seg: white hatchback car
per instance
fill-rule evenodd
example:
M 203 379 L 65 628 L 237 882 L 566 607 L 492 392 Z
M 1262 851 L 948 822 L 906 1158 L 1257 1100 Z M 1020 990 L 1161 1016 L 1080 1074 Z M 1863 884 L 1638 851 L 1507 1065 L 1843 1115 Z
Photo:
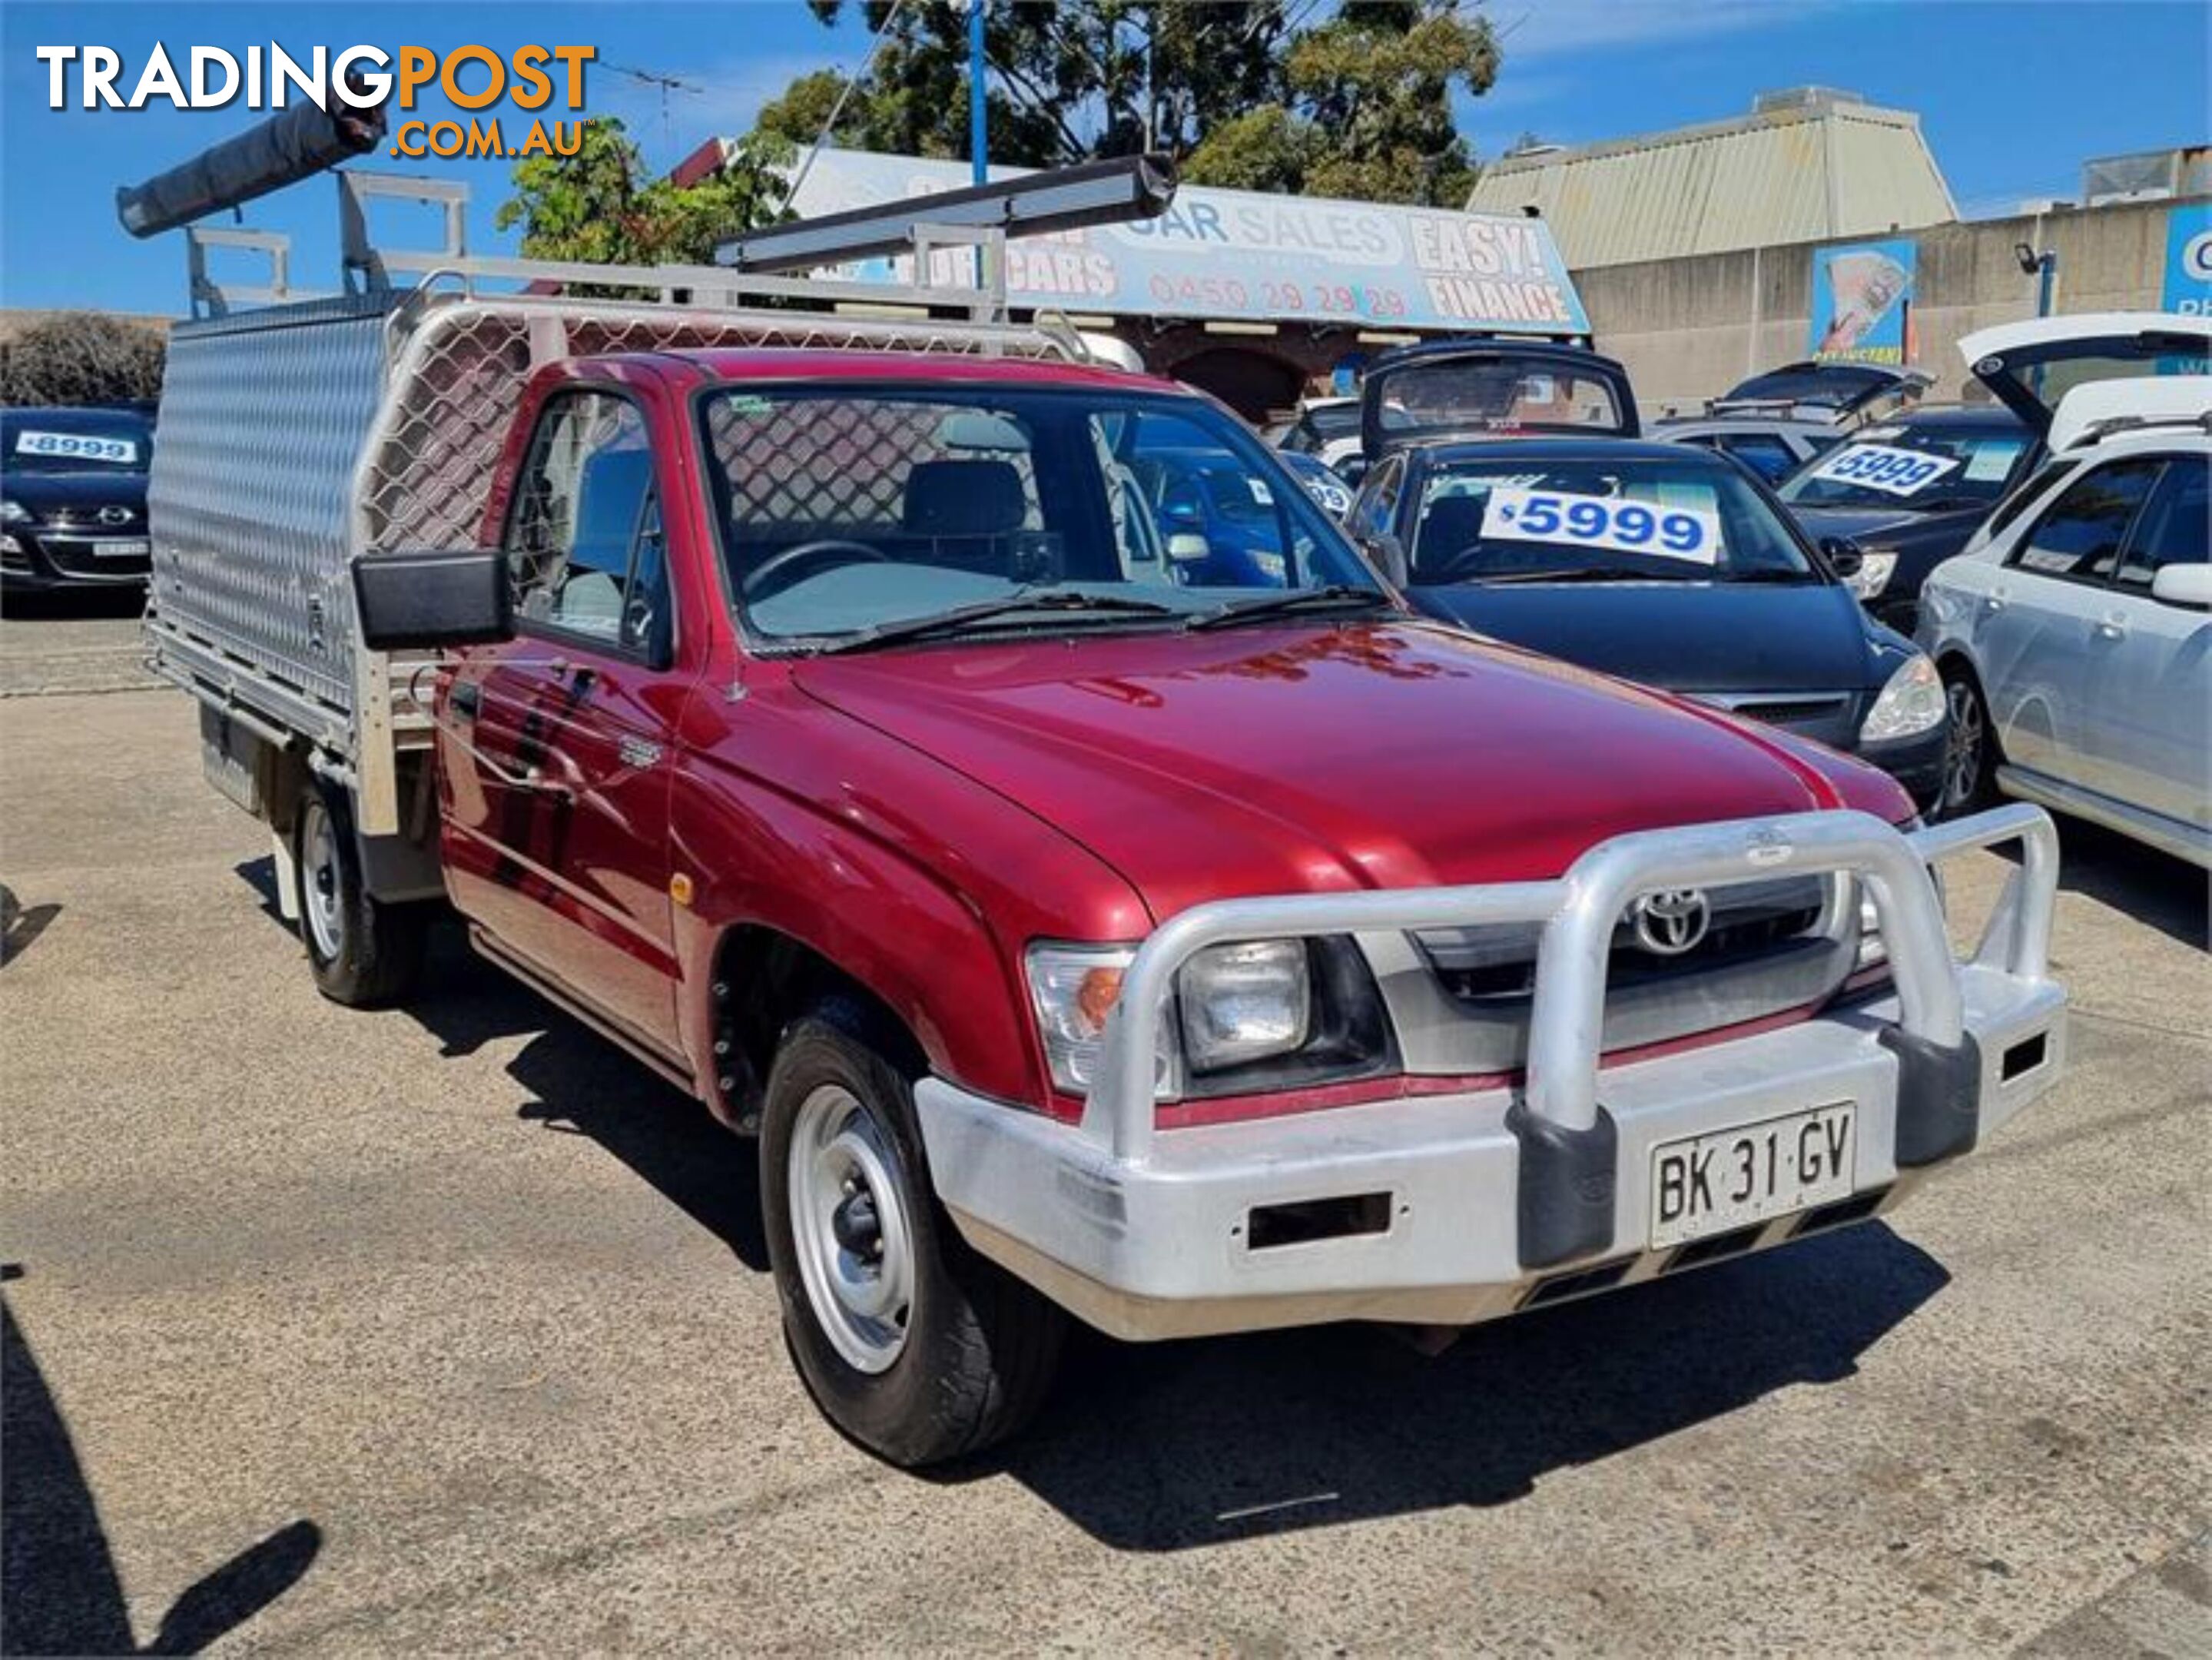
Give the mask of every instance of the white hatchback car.
M 2202 371 L 2212 350 L 2212 321 L 2163 314 L 2110 313 L 2003 325 L 1966 337 L 1960 346 L 1981 380 L 2046 436 L 2051 459 L 2000 507 L 1961 556 L 1936 568 L 1923 589 L 1918 640 L 1944 676 L 1953 737 L 1939 812 L 1966 812 L 2000 791 L 2100 823 L 2212 868 L 2212 382 Z

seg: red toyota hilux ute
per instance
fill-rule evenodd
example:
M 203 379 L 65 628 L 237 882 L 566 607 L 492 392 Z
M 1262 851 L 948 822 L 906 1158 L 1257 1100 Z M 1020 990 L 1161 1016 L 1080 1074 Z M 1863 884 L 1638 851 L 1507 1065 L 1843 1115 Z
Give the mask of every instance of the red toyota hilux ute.
M 480 949 L 762 1140 L 762 1205 L 791 1349 L 810 1391 L 848 1434 L 901 1464 L 942 1460 L 1008 1434 L 1043 1398 L 1068 1315 L 1132 1340 L 1358 1318 L 1457 1327 L 1770 1246 L 1874 1216 L 2050 1085 L 2060 1065 L 2065 1001 L 2045 965 L 2056 854 L 2046 819 L 2024 806 L 1927 829 L 1882 774 L 1801 739 L 1412 617 L 1260 442 L 1212 401 L 1173 384 L 1065 360 L 865 350 L 685 350 L 560 357 L 527 380 L 472 551 L 370 550 L 348 562 L 362 658 L 414 689 L 425 744 L 401 753 L 384 811 L 366 761 L 284 769 L 224 705 L 210 758 L 252 774 L 319 982 L 341 1001 L 387 1001 L 409 991 L 426 892 L 451 902 Z M 155 649 L 173 666 L 220 647 L 187 613 L 193 505 L 182 471 L 156 476 Z M 1954 957 L 1930 865 L 1961 850 L 2008 841 L 2027 854 L 1978 947 Z M 164 463 L 193 421 L 189 347 L 176 415 L 164 412 Z M 408 848 L 434 866 L 407 886 Z

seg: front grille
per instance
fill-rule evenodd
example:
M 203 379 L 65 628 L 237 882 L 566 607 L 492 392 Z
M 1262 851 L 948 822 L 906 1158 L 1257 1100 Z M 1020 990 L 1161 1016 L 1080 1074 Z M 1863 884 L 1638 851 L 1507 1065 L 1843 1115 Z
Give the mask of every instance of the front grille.
M 1835 741 L 1832 734 L 1847 732 L 1855 697 L 1850 693 L 1690 693 L 1691 701 L 1782 728 Z
M 1796 875 L 1713 889 L 1705 894 L 1710 918 L 1705 936 L 1678 954 L 1656 951 L 1635 931 L 1636 906 L 1625 909 L 1613 933 L 1608 963 L 1602 1049 L 1613 1053 L 1735 1025 L 1823 1001 L 1839 988 L 1857 962 L 1860 919 L 1856 891 L 1845 878 Z M 1426 929 L 1411 935 L 1419 964 L 1406 970 L 1435 988 L 1425 994 L 1408 982 L 1394 988 L 1408 1070 L 1454 1076 L 1510 1071 L 1524 1064 L 1540 925 Z
M 1824 878 L 1799 878 L 1716 890 L 1709 897 L 1711 920 L 1705 938 L 1686 952 L 1667 956 L 1647 950 L 1636 936 L 1630 911 L 1617 923 L 1609 959 L 1608 982 L 1616 985 L 1697 975 L 1805 936 L 1819 927 L 1829 891 Z M 1432 930 L 1414 936 L 1443 985 L 1460 1002 L 1525 998 L 1533 991 L 1535 950 L 1541 928 L 1534 927 Z
M 56 570 L 74 575 L 120 579 L 145 576 L 151 566 L 149 551 L 126 556 L 103 556 L 94 551 L 94 540 L 143 539 L 143 532 L 135 537 L 125 529 L 111 538 L 64 537 L 45 534 L 38 538 L 39 547 Z
M 44 508 L 40 516 L 46 526 L 68 529 L 91 535 L 127 536 L 142 531 L 146 520 L 143 509 L 115 503 L 112 508 L 75 506 Z M 111 519 L 101 516 L 111 512 L 121 516 Z

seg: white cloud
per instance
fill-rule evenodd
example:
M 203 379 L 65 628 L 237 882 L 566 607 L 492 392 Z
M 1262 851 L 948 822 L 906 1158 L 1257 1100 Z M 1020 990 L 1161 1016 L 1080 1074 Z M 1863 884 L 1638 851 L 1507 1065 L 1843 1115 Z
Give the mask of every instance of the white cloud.
M 1836 0 L 1488 0 L 1483 9 L 1500 37 L 1507 64 L 1575 52 L 1601 51 L 1656 40 L 1778 27 L 1799 21 L 1815 10 L 1828 9 Z

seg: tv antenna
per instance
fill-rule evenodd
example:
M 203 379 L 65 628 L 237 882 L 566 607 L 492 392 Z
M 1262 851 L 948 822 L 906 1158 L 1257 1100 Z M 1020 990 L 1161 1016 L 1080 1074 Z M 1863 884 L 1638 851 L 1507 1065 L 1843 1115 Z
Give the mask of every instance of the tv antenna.
M 703 83 L 667 73 L 612 64 L 603 64 L 601 68 L 658 90 L 665 149 L 672 150 L 673 145 L 670 98 L 672 92 L 696 95 L 708 90 Z

